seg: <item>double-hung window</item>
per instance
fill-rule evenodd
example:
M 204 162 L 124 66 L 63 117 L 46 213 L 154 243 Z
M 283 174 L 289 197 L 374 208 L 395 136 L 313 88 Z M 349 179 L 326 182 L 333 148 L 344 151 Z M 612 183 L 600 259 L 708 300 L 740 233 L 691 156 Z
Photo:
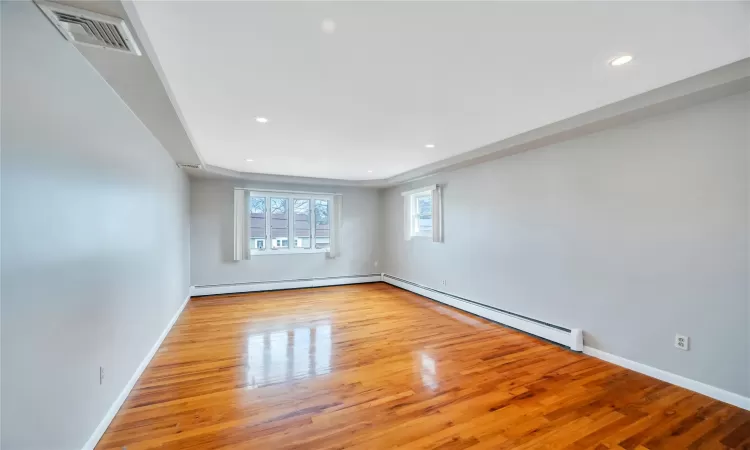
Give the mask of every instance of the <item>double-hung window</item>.
M 429 186 L 404 192 L 402 194 L 404 201 L 404 236 L 406 240 L 410 240 L 416 237 L 424 237 L 429 238 L 434 242 L 443 242 L 442 217 L 442 188 L 439 184 Z
M 248 245 L 251 255 L 258 255 L 300 253 L 320 253 L 329 251 L 331 234 L 330 225 L 330 216 L 333 203 L 331 196 L 311 193 L 294 193 L 251 191 L 247 198 L 248 228 Z
M 411 196 L 411 232 L 412 236 L 427 237 L 431 237 L 433 224 L 432 215 L 432 191 L 426 191 L 424 192 L 416 193 Z

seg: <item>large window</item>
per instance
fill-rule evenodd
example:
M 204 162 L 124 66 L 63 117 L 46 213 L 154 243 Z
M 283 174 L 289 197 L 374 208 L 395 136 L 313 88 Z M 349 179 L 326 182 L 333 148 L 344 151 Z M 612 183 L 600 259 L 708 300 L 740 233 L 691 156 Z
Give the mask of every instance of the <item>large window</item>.
M 314 253 L 328 251 L 330 246 L 330 211 L 332 200 L 331 196 L 299 193 L 253 192 L 248 196 L 249 228 L 249 246 L 252 255 L 294 253 Z
M 271 249 L 275 250 L 280 249 L 289 249 L 289 233 L 290 229 L 289 222 L 289 213 L 288 208 L 289 198 L 270 197 L 270 221 L 271 243 L 272 241 Z
M 294 223 L 293 227 L 294 231 L 294 248 L 311 249 L 312 239 L 311 199 L 298 199 L 294 198 Z
M 250 217 L 250 238 L 249 240 L 251 249 L 258 249 L 263 250 L 266 246 L 266 209 L 267 199 L 264 197 L 250 196 L 250 203 L 249 207 Z
M 330 247 L 330 226 L 329 215 L 330 201 L 326 199 L 315 199 L 315 248 L 321 249 Z

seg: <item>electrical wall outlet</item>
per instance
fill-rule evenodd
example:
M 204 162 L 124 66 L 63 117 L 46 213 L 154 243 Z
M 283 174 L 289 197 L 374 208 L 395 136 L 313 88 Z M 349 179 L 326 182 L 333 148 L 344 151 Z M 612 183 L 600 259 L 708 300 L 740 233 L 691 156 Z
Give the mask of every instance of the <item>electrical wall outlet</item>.
M 678 334 L 675 337 L 675 342 L 674 344 L 676 348 L 687 351 L 689 350 L 689 337 Z
M 100 367 L 99 376 L 100 385 L 104 384 L 103 383 L 104 377 L 104 369 L 101 365 Z
M 447 284 L 447 280 L 442 280 L 442 286 L 446 286 Z

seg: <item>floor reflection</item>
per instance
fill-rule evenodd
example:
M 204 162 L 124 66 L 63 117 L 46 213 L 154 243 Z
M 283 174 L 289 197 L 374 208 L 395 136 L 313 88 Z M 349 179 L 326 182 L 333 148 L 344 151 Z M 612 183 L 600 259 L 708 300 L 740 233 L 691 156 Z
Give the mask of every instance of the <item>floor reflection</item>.
M 422 382 L 425 387 L 431 389 L 433 392 L 439 388 L 438 381 L 436 364 L 434 359 L 424 352 L 420 352 L 420 370 Z
M 247 340 L 247 353 L 248 357 L 247 376 L 247 383 L 249 388 L 255 388 L 294 379 L 298 379 L 330 373 L 331 369 L 332 342 L 331 327 L 329 323 L 308 327 L 301 327 L 290 330 L 267 332 L 250 335 Z
M 459 312 L 450 308 L 438 305 L 431 305 L 429 308 L 441 314 L 452 318 L 472 326 L 476 328 L 487 329 L 491 328 L 492 325 Z

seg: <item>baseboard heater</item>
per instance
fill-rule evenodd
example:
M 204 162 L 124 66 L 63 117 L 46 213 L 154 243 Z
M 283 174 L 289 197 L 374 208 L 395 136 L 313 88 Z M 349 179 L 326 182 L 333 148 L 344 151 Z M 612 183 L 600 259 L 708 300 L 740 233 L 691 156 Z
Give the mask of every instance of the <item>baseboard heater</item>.
M 583 346 L 582 330 L 578 329 L 570 329 L 483 304 L 461 297 L 387 274 L 382 274 L 382 281 L 439 302 L 499 323 L 534 335 L 570 348 L 576 351 L 583 351 Z
M 280 280 L 227 284 L 191 286 L 190 290 L 191 296 L 202 296 L 266 291 L 318 287 L 379 282 L 381 281 L 381 274 L 364 274 L 362 275 L 354 275 L 327 277 Z

